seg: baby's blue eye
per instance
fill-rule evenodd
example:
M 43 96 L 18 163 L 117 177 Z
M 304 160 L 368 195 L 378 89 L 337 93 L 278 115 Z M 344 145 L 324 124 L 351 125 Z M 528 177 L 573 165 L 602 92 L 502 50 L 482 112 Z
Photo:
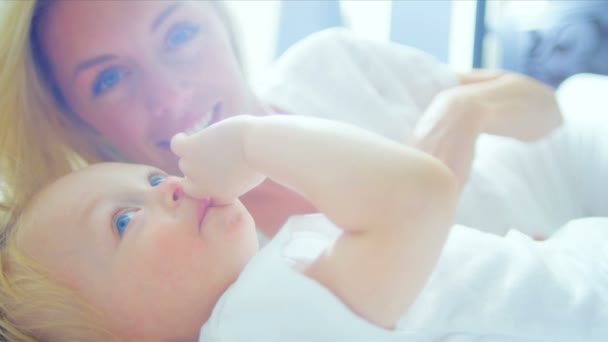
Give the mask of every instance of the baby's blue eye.
M 157 175 L 151 177 L 150 178 L 149 182 L 152 187 L 155 187 L 162 183 L 166 178 L 165 176 Z
M 118 217 L 115 222 L 114 224 L 117 231 L 120 236 L 122 237 L 127 227 L 131 221 L 135 213 L 134 211 L 130 211 L 130 212 L 125 213 Z
M 199 27 L 194 25 L 188 24 L 181 24 L 171 29 L 167 36 L 166 43 L 168 49 L 173 49 L 177 48 L 183 44 L 193 39 L 199 31 Z
M 109 69 L 100 73 L 100 74 L 95 81 L 93 85 L 93 94 L 96 96 L 101 94 L 110 89 L 120 82 L 124 78 L 124 73 L 116 69 Z

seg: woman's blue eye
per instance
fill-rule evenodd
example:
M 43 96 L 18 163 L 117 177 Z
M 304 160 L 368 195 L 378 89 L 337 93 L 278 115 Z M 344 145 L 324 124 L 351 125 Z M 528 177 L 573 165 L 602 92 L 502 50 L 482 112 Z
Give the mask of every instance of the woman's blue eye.
M 167 177 L 163 176 L 157 175 L 159 176 L 152 176 L 149 181 L 151 186 L 153 187 L 157 186 L 163 182 L 166 178 Z
M 124 77 L 124 73 L 118 70 L 114 69 L 110 69 L 104 71 L 98 76 L 93 85 L 93 94 L 96 96 L 101 94 L 113 87 L 121 81 Z
M 171 29 L 167 36 L 166 43 L 168 49 L 174 49 L 191 40 L 199 31 L 199 27 L 197 26 L 187 24 L 183 24 Z
M 114 224 L 116 230 L 121 237 L 122 237 L 127 227 L 131 221 L 135 213 L 134 211 L 131 211 L 124 214 L 123 214 L 117 218 Z

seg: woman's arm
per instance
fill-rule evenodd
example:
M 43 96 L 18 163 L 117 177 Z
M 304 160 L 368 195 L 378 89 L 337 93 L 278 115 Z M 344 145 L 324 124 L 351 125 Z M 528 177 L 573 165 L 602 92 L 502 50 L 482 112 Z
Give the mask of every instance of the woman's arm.
M 196 144 L 198 148 L 222 146 L 222 155 L 242 155 L 242 164 L 234 163 L 232 167 L 250 170 L 251 174 L 263 174 L 304 194 L 344 232 L 337 242 L 307 269 L 306 273 L 328 288 L 356 313 L 370 321 L 385 327 L 392 327 L 416 297 L 428 279 L 443 245 L 455 206 L 455 183 L 449 170 L 435 159 L 424 153 L 351 126 L 325 120 L 295 117 L 274 116 L 270 117 L 225 120 L 207 129 L 208 133 L 223 131 L 222 136 L 229 136 L 232 124 L 242 138 L 242 149 L 231 143 L 209 142 Z M 172 146 L 183 157 L 183 146 Z M 184 173 L 188 178 L 194 169 L 184 168 Z M 235 146 L 234 154 L 224 146 Z

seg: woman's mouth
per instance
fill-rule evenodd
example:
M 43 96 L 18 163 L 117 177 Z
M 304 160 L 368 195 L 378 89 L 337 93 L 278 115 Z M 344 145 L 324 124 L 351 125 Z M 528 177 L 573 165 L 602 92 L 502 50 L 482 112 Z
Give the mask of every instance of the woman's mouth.
M 210 111 L 205 114 L 189 128 L 184 128 L 183 132 L 189 135 L 193 134 L 202 130 L 220 121 L 221 119 L 221 102 L 217 102 L 211 109 Z M 161 148 L 166 149 L 170 149 L 170 142 L 172 136 L 180 132 L 176 132 L 167 139 L 161 140 L 156 144 Z
M 199 121 L 195 123 L 193 127 L 184 131 L 187 135 L 193 134 L 206 128 L 214 124 L 219 121 L 220 115 L 219 115 L 221 107 L 221 103 L 218 102 L 213 106 L 211 110 L 202 117 Z

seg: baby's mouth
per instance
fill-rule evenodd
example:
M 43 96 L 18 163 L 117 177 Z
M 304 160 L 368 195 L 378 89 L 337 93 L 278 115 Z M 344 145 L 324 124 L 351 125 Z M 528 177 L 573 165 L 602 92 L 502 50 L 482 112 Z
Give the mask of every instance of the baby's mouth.
M 221 102 L 217 102 L 211 109 L 211 110 L 204 115 L 191 127 L 184 130 L 187 135 L 190 135 L 200 131 L 220 121 L 221 115 Z M 164 139 L 158 142 L 156 145 L 163 149 L 170 149 L 170 145 L 171 137 L 168 139 Z
M 198 217 L 198 221 L 199 233 L 201 229 L 201 227 L 208 211 L 212 206 L 213 208 L 213 199 L 209 198 L 205 198 L 200 200 L 199 204 Z

